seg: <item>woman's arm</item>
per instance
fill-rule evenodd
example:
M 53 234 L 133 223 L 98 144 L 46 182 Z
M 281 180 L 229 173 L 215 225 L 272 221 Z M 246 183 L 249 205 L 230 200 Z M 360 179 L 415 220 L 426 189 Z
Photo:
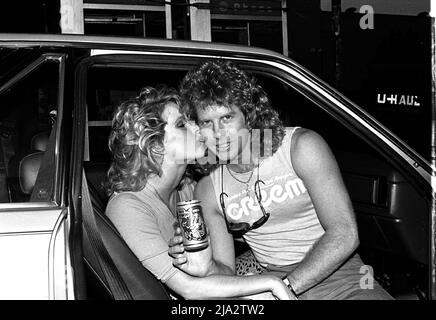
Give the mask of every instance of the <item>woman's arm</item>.
M 313 202 L 318 218 L 324 229 L 325 233 L 313 247 L 296 269 L 287 276 L 294 290 L 298 293 L 305 291 L 320 282 L 336 270 L 355 250 L 359 244 L 356 221 L 351 202 L 344 184 L 336 161 L 333 154 L 324 139 L 314 132 L 306 129 L 302 129 L 295 132 L 291 148 L 291 157 L 295 171 L 303 181 Z
M 265 292 L 269 292 L 278 299 L 283 300 L 292 300 L 296 298 L 280 278 L 270 275 L 239 276 L 221 275 L 212 275 L 205 277 L 196 277 L 190 276 L 183 272 L 179 271 L 164 283 L 172 290 L 186 299 L 205 299 L 228 298 L 241 298 L 247 296 Z
M 188 299 L 205 299 L 237 297 L 265 292 L 270 292 L 279 299 L 285 299 L 293 297 L 281 279 L 273 276 L 241 277 L 225 275 L 213 275 L 205 278 L 191 276 L 173 267 L 172 260 L 167 253 L 167 245 L 162 237 L 159 225 L 152 214 L 146 211 L 151 210 L 150 204 L 146 204 L 139 200 L 133 195 L 126 193 L 109 202 L 106 213 L 117 228 L 127 244 L 144 266 L 176 293 Z

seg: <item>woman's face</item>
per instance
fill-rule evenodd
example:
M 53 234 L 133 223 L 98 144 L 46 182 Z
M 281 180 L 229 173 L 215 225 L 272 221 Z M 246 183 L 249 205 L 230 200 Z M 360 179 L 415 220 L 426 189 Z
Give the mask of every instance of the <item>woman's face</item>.
M 162 119 L 167 122 L 165 129 L 164 144 L 165 152 L 164 156 L 166 160 L 173 163 L 182 164 L 193 163 L 193 160 L 204 157 L 206 149 L 203 136 L 200 133 L 198 126 L 192 121 L 188 122 L 185 116 L 180 113 L 179 108 L 176 104 L 171 102 L 166 105 L 162 115 Z

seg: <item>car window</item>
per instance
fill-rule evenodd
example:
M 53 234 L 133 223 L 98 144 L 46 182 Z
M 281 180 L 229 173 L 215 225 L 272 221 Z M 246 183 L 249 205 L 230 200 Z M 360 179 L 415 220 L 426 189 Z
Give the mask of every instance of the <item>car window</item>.
M 356 136 L 352 134 L 344 134 L 346 129 L 343 125 L 309 99 L 293 88 L 277 79 L 263 74 L 256 74 L 259 83 L 265 90 L 268 94 L 273 106 L 278 112 L 285 126 L 298 126 L 314 130 L 326 139 L 332 149 L 337 150 L 352 152 L 358 151 L 364 153 L 374 153 L 373 149 Z
M 47 190 L 53 190 L 45 187 L 41 194 L 32 196 L 40 167 L 45 154 L 47 158 L 48 140 L 58 107 L 59 81 L 59 63 L 54 60 L 47 60 L 41 58 L 17 76 L 3 86 L 0 95 L 0 202 L 5 203 L 36 201 L 45 201 L 52 198 L 52 194 L 47 194 Z M 51 185 L 55 174 L 53 166 L 44 177 Z

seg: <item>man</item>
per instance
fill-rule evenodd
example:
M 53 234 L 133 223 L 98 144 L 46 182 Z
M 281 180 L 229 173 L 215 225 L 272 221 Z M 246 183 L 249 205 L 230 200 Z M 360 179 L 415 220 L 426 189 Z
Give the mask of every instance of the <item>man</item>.
M 169 253 L 173 256 L 175 265 L 187 273 L 198 276 L 213 274 L 233 274 L 235 270 L 235 253 L 232 233 L 242 234 L 257 260 L 267 272 L 273 272 L 281 276 L 295 296 L 301 299 L 393 299 L 375 281 L 372 290 L 360 285 L 362 262 L 355 251 L 359 244 L 355 215 L 334 156 L 323 138 L 314 132 L 303 128 L 284 128 L 263 89 L 250 77 L 230 62 L 220 61 L 207 61 L 188 73 L 181 83 L 181 97 L 186 113 L 197 122 L 208 147 L 214 156 L 202 168 L 211 173 L 201 179 L 195 190 L 195 198 L 201 200 L 205 219 L 210 235 L 210 248 L 213 258 L 207 261 L 201 260 L 205 253 L 189 254 L 185 252 L 178 234 L 170 241 Z M 211 161 L 216 155 L 218 163 Z

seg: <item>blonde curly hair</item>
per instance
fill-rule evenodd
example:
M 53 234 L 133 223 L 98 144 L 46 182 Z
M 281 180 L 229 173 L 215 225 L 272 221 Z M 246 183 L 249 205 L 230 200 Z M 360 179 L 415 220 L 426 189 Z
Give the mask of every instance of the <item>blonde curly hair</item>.
M 144 87 L 138 96 L 123 102 L 119 105 L 114 114 L 112 122 L 112 128 L 109 137 L 108 145 L 113 157 L 111 165 L 108 171 L 108 193 L 127 191 L 138 191 L 144 188 L 147 178 L 151 174 L 160 174 L 162 157 L 164 152 L 163 143 L 166 123 L 162 118 L 162 114 L 167 104 L 171 102 L 179 105 L 179 97 L 175 89 L 161 85 L 155 88 L 151 87 Z

